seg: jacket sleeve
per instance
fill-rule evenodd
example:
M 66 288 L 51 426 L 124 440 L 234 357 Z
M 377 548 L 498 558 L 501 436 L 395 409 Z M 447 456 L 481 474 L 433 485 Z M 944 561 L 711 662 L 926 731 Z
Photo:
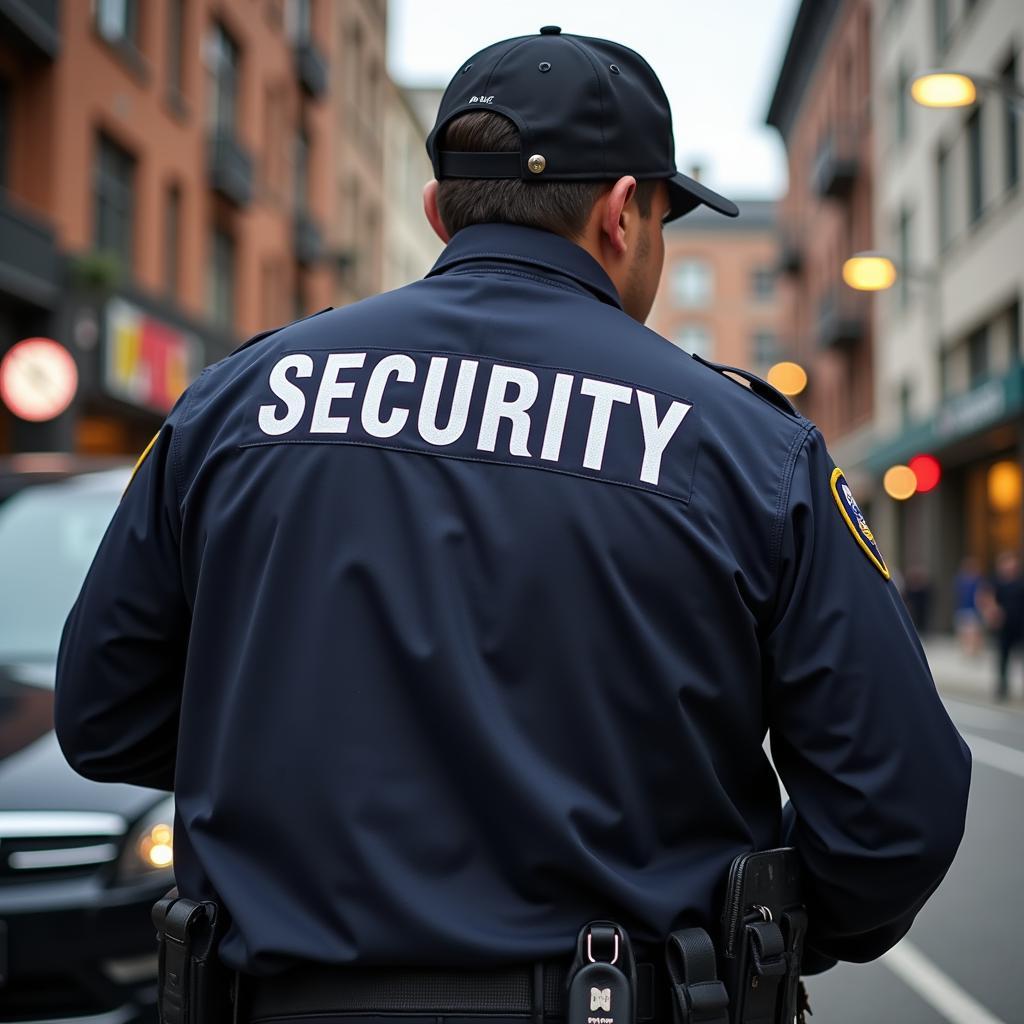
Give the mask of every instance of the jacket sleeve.
M 765 646 L 772 756 L 796 813 L 788 817 L 786 841 L 798 849 L 804 870 L 809 918 L 808 948 L 820 956 L 860 962 L 878 957 L 901 938 L 949 868 L 963 835 L 970 777 L 970 754 L 941 703 L 915 630 L 871 534 L 829 456 L 819 432 L 808 434 L 794 465 L 779 546 L 780 592 L 775 621 Z
M 173 789 L 180 697 L 189 634 L 190 610 L 183 589 L 179 555 L 179 512 L 172 455 L 176 414 L 184 399 L 171 414 L 140 461 L 98 549 L 78 597 L 65 623 L 58 658 L 56 685 L 55 730 L 64 755 L 77 773 L 98 781 L 125 782 L 167 790 Z

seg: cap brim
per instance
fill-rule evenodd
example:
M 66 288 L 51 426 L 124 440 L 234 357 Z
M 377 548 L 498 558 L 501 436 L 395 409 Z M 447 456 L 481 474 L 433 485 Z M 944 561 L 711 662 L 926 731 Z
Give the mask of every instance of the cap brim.
M 668 223 L 690 212 L 700 205 L 705 205 L 726 216 L 737 217 L 739 213 L 737 205 L 699 182 L 681 173 L 677 173 L 667 180 L 670 206 L 669 212 L 664 219 Z

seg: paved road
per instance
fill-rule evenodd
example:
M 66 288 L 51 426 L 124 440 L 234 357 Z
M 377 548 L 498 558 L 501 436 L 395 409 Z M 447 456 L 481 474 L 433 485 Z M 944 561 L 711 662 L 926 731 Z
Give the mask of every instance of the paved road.
M 902 943 L 875 964 L 841 966 L 807 982 L 815 1024 L 1024 1024 L 1024 945 L 1021 941 L 1021 925 L 1024 920 L 1024 712 L 946 698 L 947 708 L 973 751 L 974 765 L 965 839 L 951 870 Z

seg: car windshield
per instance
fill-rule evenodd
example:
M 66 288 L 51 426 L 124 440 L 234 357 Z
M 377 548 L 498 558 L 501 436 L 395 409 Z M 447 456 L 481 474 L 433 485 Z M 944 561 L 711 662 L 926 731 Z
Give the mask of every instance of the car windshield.
M 79 478 L 62 483 L 26 487 L 0 505 L 0 665 L 55 662 L 64 620 L 74 602 L 98 545 L 116 507 L 126 476 L 118 472 Z

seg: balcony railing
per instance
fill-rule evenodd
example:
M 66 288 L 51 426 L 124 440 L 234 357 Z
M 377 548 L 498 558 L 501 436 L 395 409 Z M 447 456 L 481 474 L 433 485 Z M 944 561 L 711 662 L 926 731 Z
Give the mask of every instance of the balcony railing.
M 8 39 L 37 56 L 52 59 L 56 57 L 60 47 L 59 18 L 59 0 L 0 0 L 0 37 Z
M 829 132 L 823 139 L 815 157 L 812 176 L 812 183 L 815 193 L 822 198 L 846 198 L 851 192 L 861 168 L 857 151 L 859 134 L 853 130 L 836 128 Z
M 25 212 L 11 202 L 4 191 L 0 188 L 0 291 L 44 308 L 52 306 L 57 296 L 60 282 L 60 266 L 54 233 L 45 223 Z
M 293 228 L 295 256 L 298 263 L 304 266 L 309 266 L 319 261 L 323 255 L 323 241 L 320 228 L 306 211 L 298 211 L 295 216 Z
M 310 41 L 296 43 L 295 52 L 295 63 L 297 76 L 302 86 L 309 95 L 315 98 L 323 97 L 327 91 L 329 83 L 329 71 L 327 61 L 318 47 Z
M 251 156 L 237 140 L 226 132 L 215 132 L 209 139 L 209 178 L 211 187 L 229 201 L 237 206 L 244 207 L 251 202 L 253 190 L 253 161 Z
M 865 337 L 868 328 L 870 308 L 868 302 L 870 296 L 845 289 L 833 289 L 821 299 L 817 324 L 818 346 L 822 349 L 841 348 L 856 345 Z

